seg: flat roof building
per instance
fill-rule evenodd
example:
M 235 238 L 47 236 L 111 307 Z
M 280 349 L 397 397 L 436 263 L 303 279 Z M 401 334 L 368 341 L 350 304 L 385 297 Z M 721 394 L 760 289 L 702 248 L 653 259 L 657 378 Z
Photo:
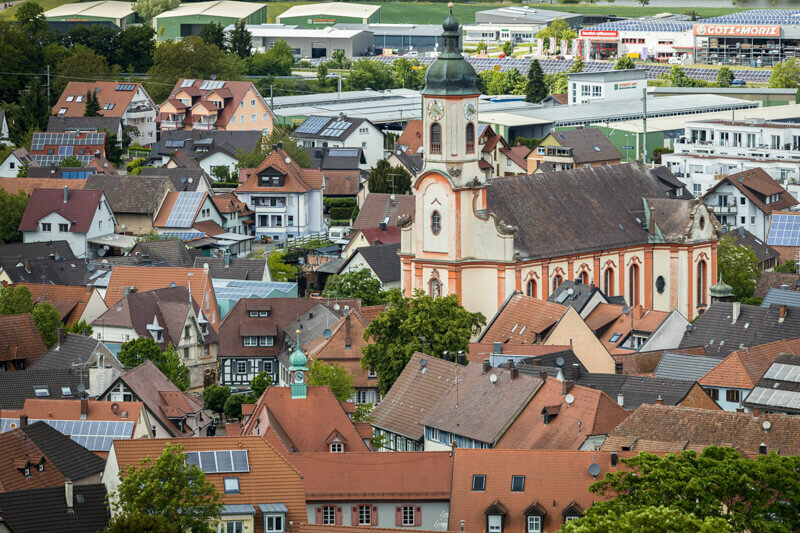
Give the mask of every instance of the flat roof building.
M 334 27 L 338 29 L 370 31 L 373 35 L 373 46 L 376 53 L 389 52 L 401 55 L 413 49 L 420 52 L 430 52 L 442 48 L 441 26 L 430 24 L 361 24 L 339 23 Z
M 633 69 L 613 70 L 589 72 L 570 73 L 568 85 L 568 105 L 575 105 L 600 100 L 604 101 L 627 100 L 641 95 L 643 90 L 647 88 L 647 71 L 643 69 Z
M 582 25 L 583 16 L 579 14 L 535 8 L 527 6 L 511 6 L 475 12 L 475 23 L 536 24 L 548 25 L 556 19 L 563 19 L 573 28 L 578 28 Z
M 294 5 L 276 17 L 276 22 L 288 25 L 295 25 L 307 28 L 321 28 L 340 23 L 371 24 L 380 22 L 380 5 L 369 5 L 346 2 L 328 2 L 326 3 Z
M 100 0 L 102 1 L 78 2 L 61 5 L 45 12 L 43 15 L 48 22 L 111 22 L 120 28 L 124 28 L 135 21 L 135 14 L 132 3 L 112 0 Z
M 342 49 L 348 58 L 366 55 L 371 50 L 373 43 L 373 35 L 368 31 L 339 29 L 334 27 L 327 27 L 320 29 L 312 29 L 276 24 L 264 24 L 260 25 L 247 25 L 246 29 L 252 34 L 252 50 L 264 52 L 272 48 L 277 41 L 283 40 L 292 48 L 295 59 L 322 58 L 330 58 L 334 49 Z M 232 26 L 225 29 L 230 30 Z
M 234 24 L 240 20 L 253 25 L 267 23 L 267 8 L 265 4 L 227 0 L 203 2 L 185 2 L 175 9 L 156 15 L 153 19 L 153 25 L 160 40 L 179 40 L 184 37 L 200 34 L 202 27 L 213 22 L 220 24 L 224 27 Z

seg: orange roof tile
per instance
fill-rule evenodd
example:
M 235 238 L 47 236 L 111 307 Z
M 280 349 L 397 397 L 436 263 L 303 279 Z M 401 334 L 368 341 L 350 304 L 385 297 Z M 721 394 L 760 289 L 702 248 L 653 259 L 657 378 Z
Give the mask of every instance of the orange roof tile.
M 98 114 L 108 117 L 123 117 L 132 99 L 142 84 L 133 81 L 135 88 L 130 91 L 116 91 L 117 81 L 75 82 L 68 83 L 52 110 L 53 115 L 58 115 L 60 109 L 67 108 L 66 114 L 60 116 L 75 117 L 83 117 L 85 110 L 85 97 L 88 91 L 94 91 L 98 99 L 101 108 Z M 103 109 L 104 105 L 110 103 L 114 104 L 113 109 Z M 82 96 L 84 101 L 77 102 L 75 97 Z M 67 101 L 69 95 L 73 97 L 71 101 Z
M 82 180 L 78 179 L 74 180 L 49 178 L 0 178 L 0 188 L 10 194 L 16 194 L 20 191 L 24 191 L 29 197 L 35 189 L 57 189 L 62 190 L 65 186 L 72 190 L 81 190 L 85 187 L 86 180 Z
M 0 463 L 0 492 L 7 492 L 63 485 L 66 479 L 52 462 L 48 462 L 44 453 L 21 428 L 0 434 L 0 447 L 4 459 Z M 30 463 L 31 475 L 27 478 L 22 470 L 29 461 Z M 44 472 L 39 472 L 37 468 L 39 461 L 45 458 L 45 467 Z
M 364 531 L 363 526 L 328 525 L 303 523 L 294 525 L 296 533 L 360 533 Z M 407 532 L 409 528 L 391 528 L 369 527 L 369 533 L 394 533 Z M 414 532 L 426 533 L 430 533 L 430 530 L 426 530 L 414 528 Z M 446 533 L 440 531 L 437 533 Z
M 508 299 L 488 325 L 486 330 L 479 340 L 481 342 L 502 342 L 512 344 L 530 344 L 542 339 L 542 335 L 546 332 L 559 320 L 566 310 L 564 306 L 516 293 Z
M 786 340 L 781 340 L 733 352 L 730 354 L 698 381 L 701 385 L 706 386 L 745 389 L 752 389 L 779 354 L 786 353 L 795 355 L 800 354 L 800 338 Z
M 0 361 L 24 360 L 27 369 L 47 352 L 47 348 L 35 323 L 31 314 L 18 314 L 16 315 L 8 315 L 0 317 Z
M 217 194 L 211 197 L 218 210 L 222 213 L 231 213 L 236 212 L 243 214 L 249 212 L 247 205 L 236 197 L 235 193 L 223 193 L 221 194 Z
M 365 322 L 368 324 L 375 318 L 380 314 L 386 310 L 388 306 L 386 304 L 382 305 L 368 306 L 361 307 L 360 313 Z
M 94 289 L 87 290 L 86 287 L 79 286 L 56 285 L 36 283 L 19 283 L 30 290 L 34 304 L 47 302 L 53 304 L 59 311 L 66 310 L 61 316 L 62 320 L 67 319 L 69 323 L 78 321 L 83 314 L 93 293 Z
M 331 337 L 327 339 L 322 336 L 307 345 L 306 349 L 310 358 L 320 360 L 330 364 L 338 363 L 344 366 L 354 378 L 353 386 L 357 388 L 377 388 L 377 379 L 368 377 L 368 371 L 363 369 L 360 364 L 362 348 L 369 343 L 362 338 L 367 325 L 357 311 L 351 310 L 331 327 Z
M 216 485 L 224 503 L 229 505 L 242 504 L 251 504 L 256 508 L 255 533 L 263 533 L 263 520 L 257 504 L 272 503 L 284 503 L 288 509 L 287 520 L 299 524 L 307 521 L 304 486 L 300 473 L 279 454 L 269 443 L 258 437 L 234 436 L 218 436 L 214 437 L 180 438 L 168 439 L 140 439 L 114 442 L 114 449 L 121 472 L 126 466 L 139 466 L 139 461 L 145 457 L 157 458 L 162 452 L 166 444 L 182 445 L 185 452 L 200 451 L 234 450 L 243 449 L 248 451 L 249 472 L 241 472 L 234 474 L 218 473 L 206 473 L 206 480 Z M 239 477 L 239 494 L 224 494 L 223 477 Z
M 522 345 L 518 344 L 508 348 L 508 345 L 501 345 L 501 353 L 523 356 L 535 357 L 563 351 L 570 349 L 570 346 L 553 345 L 531 344 Z M 469 361 L 481 363 L 494 353 L 494 344 L 490 342 L 482 342 L 478 343 L 470 343 L 467 355 Z
M 693 387 L 679 403 L 679 406 L 713 410 L 721 410 L 721 408 L 699 384 L 695 383 Z
M 629 335 L 632 329 L 637 332 L 651 333 L 657 329 L 669 315 L 669 312 L 650 310 L 637 305 L 627 316 L 621 312 L 622 306 L 616 306 L 620 308 L 620 313 L 616 319 L 606 323 L 606 329 L 599 335 L 599 339 L 609 351 L 617 355 L 626 353 L 626 351 L 615 351 L 626 339 Z M 605 307 L 599 313 L 608 316 L 608 304 L 599 304 Z M 619 333 L 619 337 L 613 342 L 610 340 Z M 587 326 L 592 315 L 594 311 L 587 318 Z M 591 328 L 596 332 L 595 328 Z
M 310 190 L 323 188 L 323 173 L 318 169 L 307 169 L 300 167 L 282 148 L 275 148 L 256 169 L 240 169 L 240 175 L 243 170 L 247 177 L 246 181 L 237 187 L 236 192 L 306 192 Z M 283 186 L 279 187 L 261 187 L 258 179 L 249 179 L 269 168 L 272 168 L 284 175 L 285 179 Z
M 49 419 L 58 420 L 81 420 L 81 400 L 77 399 L 72 400 L 56 399 L 30 399 L 25 400 L 24 406 L 18 413 L 27 415 L 29 419 L 45 420 Z M 116 421 L 125 420 L 134 422 L 134 427 L 139 418 L 143 406 L 142 402 L 117 402 L 88 400 L 88 407 L 87 420 L 108 421 Z M 116 415 L 112 407 L 115 403 L 118 407 Z M 122 412 L 127 413 L 126 418 L 122 419 Z M 10 411 L 3 410 L 4 415 Z
M 408 121 L 406 126 L 395 142 L 395 147 L 406 146 L 405 154 L 413 155 L 417 155 L 419 148 L 421 148 L 423 144 L 423 136 L 422 131 L 423 121 L 419 119 L 413 119 Z

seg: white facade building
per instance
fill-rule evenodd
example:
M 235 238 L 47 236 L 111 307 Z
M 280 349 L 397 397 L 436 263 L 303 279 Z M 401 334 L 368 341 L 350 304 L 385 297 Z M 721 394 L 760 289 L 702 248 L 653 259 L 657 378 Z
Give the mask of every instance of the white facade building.
M 589 72 L 573 73 L 569 75 L 568 92 L 569 105 L 583 104 L 598 100 L 608 101 L 629 100 L 636 98 L 641 98 L 643 90 L 647 88 L 647 74 L 645 69 L 632 69 L 628 70 L 614 70 L 598 72 Z
M 362 118 L 351 118 L 344 115 L 336 117 L 310 116 L 291 134 L 297 140 L 299 145 L 307 148 L 312 147 L 343 147 L 361 148 L 365 158 L 367 167 L 374 167 L 378 161 L 384 158 L 384 133 L 367 120 Z

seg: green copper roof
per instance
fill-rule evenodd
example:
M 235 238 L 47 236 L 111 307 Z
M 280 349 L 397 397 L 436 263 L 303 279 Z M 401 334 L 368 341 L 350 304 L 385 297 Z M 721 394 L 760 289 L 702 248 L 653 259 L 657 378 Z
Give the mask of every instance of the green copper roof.
M 714 298 L 718 298 L 733 297 L 733 291 L 732 287 L 728 285 L 721 279 L 717 283 L 710 288 L 710 296 Z
M 477 85 L 477 75 L 473 67 L 461 54 L 461 35 L 459 23 L 453 14 L 451 5 L 450 13 L 443 23 L 443 49 L 439 56 L 427 69 L 425 79 L 425 87 L 421 93 L 425 95 L 455 96 L 480 94 Z
M 306 366 L 307 362 L 307 358 L 303 351 L 298 347 L 291 354 L 289 358 L 290 366 L 290 370 L 307 370 Z

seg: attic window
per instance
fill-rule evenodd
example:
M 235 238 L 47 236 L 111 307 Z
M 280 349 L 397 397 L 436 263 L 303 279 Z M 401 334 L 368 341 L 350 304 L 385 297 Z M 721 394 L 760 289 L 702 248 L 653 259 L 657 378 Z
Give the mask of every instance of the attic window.
M 115 103 L 105 103 L 103 107 L 104 110 L 111 110 L 115 107 Z
M 61 392 L 62 396 L 72 396 L 72 392 L 70 387 L 68 386 L 63 386 L 65 387 L 61 387 Z
M 596 152 L 600 152 L 602 151 L 600 147 L 596 146 L 593 146 L 594 151 Z
M 330 444 L 330 452 L 333 453 L 343 453 L 343 444 L 340 442 L 334 442 Z
M 49 387 L 45 386 L 34 386 L 34 393 L 36 397 L 49 397 L 50 393 L 49 392 Z
M 521 475 L 513 475 L 511 482 L 511 492 L 524 492 L 525 480 L 525 476 Z
M 474 474 L 472 481 L 472 491 L 485 491 L 486 481 L 486 475 L 480 474 Z
M 77 102 L 83 102 L 84 100 L 84 96 L 82 95 L 78 95 L 75 100 Z
M 620 339 L 621 335 L 622 334 L 616 333 L 610 338 L 610 342 L 614 343 L 618 341 Z
M 65 101 L 67 102 L 71 102 L 75 99 L 74 95 L 68 95 Z
M 224 494 L 236 494 L 240 493 L 239 481 L 239 477 L 233 477 L 231 478 L 223 478 L 224 486 Z

